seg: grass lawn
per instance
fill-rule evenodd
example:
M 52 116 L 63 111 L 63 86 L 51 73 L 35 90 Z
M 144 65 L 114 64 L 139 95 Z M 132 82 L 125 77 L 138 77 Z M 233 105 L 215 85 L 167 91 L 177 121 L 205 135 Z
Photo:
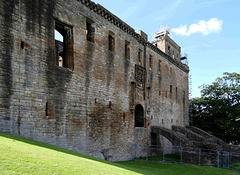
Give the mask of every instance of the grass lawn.
M 226 169 L 212 167 L 200 166 L 182 165 L 176 164 L 158 163 L 138 161 L 128 161 L 115 163 L 97 159 L 95 158 L 54 146 L 39 142 L 34 141 L 27 139 L 6 134 L 0 133 L 0 175 L 23 174 L 35 174 L 52 175 L 56 174 L 58 175 L 65 174 L 69 175 L 78 174 L 91 174 L 95 175 L 102 174 L 124 174 L 122 175 L 131 174 L 147 174 L 152 175 L 156 174 L 171 175 L 233 175 L 237 173 L 235 173 Z
M 239 171 L 240 171 L 240 162 L 239 162 L 237 163 L 236 163 L 230 166 L 230 167 Z

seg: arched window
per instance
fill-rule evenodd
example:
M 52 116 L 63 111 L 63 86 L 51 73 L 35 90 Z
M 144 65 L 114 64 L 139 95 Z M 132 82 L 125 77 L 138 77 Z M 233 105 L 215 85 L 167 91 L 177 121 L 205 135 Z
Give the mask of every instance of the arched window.
M 144 127 L 144 110 L 142 106 L 143 105 L 138 104 L 137 106 L 136 104 L 135 111 L 135 127 Z

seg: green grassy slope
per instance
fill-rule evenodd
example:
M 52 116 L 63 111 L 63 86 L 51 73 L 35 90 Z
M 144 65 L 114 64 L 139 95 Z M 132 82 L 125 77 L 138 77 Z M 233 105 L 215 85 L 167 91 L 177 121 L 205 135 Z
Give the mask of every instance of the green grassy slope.
M 239 171 L 240 171 L 240 162 L 239 162 L 237 163 L 236 163 L 230 166 L 230 167 Z
M 156 174 L 171 175 L 175 174 L 194 175 L 232 175 L 237 174 L 225 169 L 209 167 L 196 166 L 172 164 L 165 164 L 146 162 L 130 161 L 113 163 L 98 159 L 68 150 L 43 143 L 38 142 L 27 139 L 6 134 L 0 133 L 0 175 L 19 174 L 42 174 L 46 175 L 61 174 L 85 174 L 95 174 L 93 175 L 102 174 L 147 174 L 151 175 Z

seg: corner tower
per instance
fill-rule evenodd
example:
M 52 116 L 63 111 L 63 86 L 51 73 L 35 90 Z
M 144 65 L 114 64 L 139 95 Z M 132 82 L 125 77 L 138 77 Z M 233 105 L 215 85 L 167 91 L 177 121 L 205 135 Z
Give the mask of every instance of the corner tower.
M 155 38 L 156 40 L 151 43 L 153 44 L 157 47 L 162 51 L 174 59 L 180 62 L 181 60 L 181 47 L 170 38 L 169 33 L 169 29 L 163 29 L 159 31 L 161 32 L 156 32 L 155 34 Z

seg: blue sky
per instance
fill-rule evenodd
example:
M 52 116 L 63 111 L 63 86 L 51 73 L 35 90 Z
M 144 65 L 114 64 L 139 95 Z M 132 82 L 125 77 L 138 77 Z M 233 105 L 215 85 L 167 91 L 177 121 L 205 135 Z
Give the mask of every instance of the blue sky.
M 168 25 L 170 28 L 170 36 L 182 47 L 182 55 L 187 54 L 188 56 L 188 63 L 190 68 L 191 82 L 191 91 L 192 97 L 200 97 L 200 90 L 198 87 L 203 84 L 211 84 L 217 77 L 221 77 L 224 72 L 235 72 L 240 73 L 240 0 L 156 0 L 120 0 L 116 1 L 106 0 L 92 0 L 96 3 L 100 4 L 127 23 L 137 31 L 142 30 L 147 33 L 150 41 L 152 41 L 155 32 L 161 28 L 159 27 Z

